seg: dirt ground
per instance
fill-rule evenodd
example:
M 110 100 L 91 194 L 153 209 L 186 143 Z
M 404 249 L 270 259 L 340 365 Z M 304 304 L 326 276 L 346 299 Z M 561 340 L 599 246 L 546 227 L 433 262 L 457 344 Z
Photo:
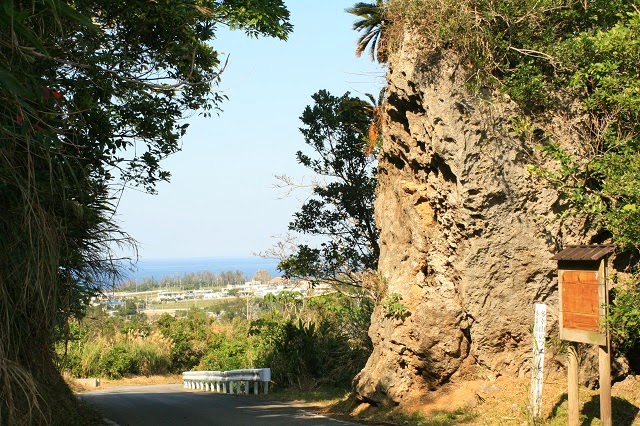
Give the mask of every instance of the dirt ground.
M 97 386 L 87 385 L 85 380 L 68 377 L 65 377 L 65 380 L 74 393 L 80 392 L 101 389 L 118 386 L 143 385 L 165 384 L 180 383 L 182 382 L 182 375 L 167 375 L 165 376 L 137 376 L 128 378 L 124 378 L 116 380 L 103 379 L 99 379 L 99 385 Z
M 353 405 L 349 414 L 354 418 L 390 424 L 423 425 L 567 425 L 567 380 L 557 379 L 544 381 L 542 417 L 534 420 L 531 415 L 530 401 L 531 378 L 513 378 L 499 377 L 494 380 L 484 380 L 462 381 L 448 384 L 436 391 L 420 395 L 413 395 L 412 401 L 391 409 L 384 409 L 372 407 L 366 404 Z M 613 422 L 615 426 L 640 425 L 640 376 L 629 376 L 622 382 L 614 384 L 612 390 Z M 580 388 L 581 426 L 592 425 L 600 425 L 599 402 L 599 391 Z M 342 410 L 347 408 L 343 403 Z

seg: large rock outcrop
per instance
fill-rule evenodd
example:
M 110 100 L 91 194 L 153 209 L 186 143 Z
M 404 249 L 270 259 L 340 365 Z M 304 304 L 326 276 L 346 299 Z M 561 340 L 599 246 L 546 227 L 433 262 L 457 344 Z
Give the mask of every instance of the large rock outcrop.
M 474 366 L 491 374 L 523 375 L 530 369 L 531 330 L 534 302 L 547 302 L 550 306 L 549 327 L 556 322 L 556 266 L 551 257 L 558 247 L 578 239 L 561 235 L 560 229 L 549 220 L 558 210 L 557 194 L 537 183 L 526 168 L 537 156 L 534 145 L 514 131 L 520 114 L 515 104 L 498 92 L 470 95 L 466 86 L 469 76 L 455 56 L 445 53 L 425 55 L 412 47 L 407 35 L 402 49 L 389 63 L 388 90 L 376 207 L 377 223 L 381 231 L 379 270 L 388 295 L 399 294 L 410 315 L 403 317 L 390 312 L 384 301 L 375 310 L 370 330 L 374 351 L 365 368 L 356 379 L 356 390 L 362 399 L 378 404 L 396 404 L 416 390 L 432 389 Z

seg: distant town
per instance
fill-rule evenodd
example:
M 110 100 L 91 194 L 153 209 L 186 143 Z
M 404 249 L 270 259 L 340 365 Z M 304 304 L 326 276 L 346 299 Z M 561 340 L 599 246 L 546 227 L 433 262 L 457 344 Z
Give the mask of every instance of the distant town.
M 205 308 L 214 305 L 216 301 L 222 301 L 232 299 L 258 299 L 270 296 L 276 296 L 287 294 L 295 298 L 303 299 L 328 293 L 335 290 L 328 284 L 317 284 L 313 287 L 310 281 L 304 280 L 288 280 L 281 277 L 274 277 L 265 282 L 255 280 L 247 281 L 242 284 L 228 284 L 224 286 L 214 286 L 207 288 L 190 289 L 170 288 L 139 291 L 108 291 L 91 299 L 90 305 L 94 307 L 101 307 L 110 315 L 121 313 L 124 307 L 134 306 L 135 311 L 129 313 L 139 313 L 154 316 L 166 313 L 173 315 L 181 311 L 186 311 L 191 308 Z

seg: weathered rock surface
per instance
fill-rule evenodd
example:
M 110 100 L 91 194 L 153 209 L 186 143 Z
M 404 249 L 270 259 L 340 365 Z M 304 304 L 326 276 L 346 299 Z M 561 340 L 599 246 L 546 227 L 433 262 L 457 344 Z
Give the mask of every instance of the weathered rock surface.
M 411 314 L 402 319 L 392 315 L 382 304 L 376 308 L 370 330 L 374 351 L 365 368 L 356 379 L 356 390 L 363 400 L 379 404 L 396 404 L 416 389 L 432 389 L 474 365 L 492 375 L 524 375 L 530 370 L 531 330 L 534 302 L 546 302 L 550 305 L 549 329 L 557 322 L 556 265 L 550 258 L 561 245 L 578 242 L 562 235 L 549 220 L 557 211 L 557 195 L 536 182 L 527 170 L 536 155 L 534 147 L 513 131 L 518 113 L 517 106 L 500 93 L 484 93 L 484 100 L 469 94 L 465 87 L 468 76 L 454 56 L 441 55 L 421 56 L 406 36 L 403 49 L 389 63 L 388 92 L 376 205 L 376 219 L 381 232 L 381 253 L 379 269 L 387 287 L 386 294 L 398 293 Z

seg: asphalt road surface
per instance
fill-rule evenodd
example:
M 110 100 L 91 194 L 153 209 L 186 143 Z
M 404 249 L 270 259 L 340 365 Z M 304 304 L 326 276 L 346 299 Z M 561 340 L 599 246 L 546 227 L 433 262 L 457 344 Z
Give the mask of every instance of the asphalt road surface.
M 91 404 L 109 420 L 121 426 L 164 426 L 183 425 L 194 426 L 198 425 L 249 426 L 303 425 L 316 426 L 322 425 L 339 426 L 356 424 L 320 416 L 304 408 L 288 402 L 272 401 L 245 395 L 230 395 L 183 389 L 181 384 L 170 385 L 134 386 L 118 387 L 81 393 L 78 397 Z

